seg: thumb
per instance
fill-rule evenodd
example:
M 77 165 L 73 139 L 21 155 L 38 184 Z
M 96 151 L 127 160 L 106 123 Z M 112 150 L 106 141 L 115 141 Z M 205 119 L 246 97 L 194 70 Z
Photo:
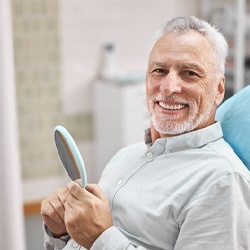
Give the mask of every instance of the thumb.
M 67 189 L 68 193 L 72 195 L 74 197 L 79 200 L 82 200 L 83 196 L 84 189 L 76 182 L 74 181 L 72 181 L 67 184 Z
M 98 198 L 102 200 L 105 200 L 106 198 L 106 197 L 103 192 L 99 186 L 100 185 L 94 184 L 87 184 L 85 188 L 86 188 L 87 192 L 88 191 Z

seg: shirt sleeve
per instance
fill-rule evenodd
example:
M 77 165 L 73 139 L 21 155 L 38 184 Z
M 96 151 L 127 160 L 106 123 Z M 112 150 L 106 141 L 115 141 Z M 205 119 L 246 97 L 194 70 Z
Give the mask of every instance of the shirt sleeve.
M 125 250 L 131 250 L 135 249 L 140 250 L 146 250 L 146 248 L 139 246 L 134 246 L 116 227 L 113 226 L 103 232 L 101 236 L 99 236 L 97 240 L 96 240 L 91 248 L 91 250 L 101 250 L 99 249 L 106 250 L 114 249 Z M 52 236 L 49 229 L 44 224 L 44 239 L 45 237 L 44 245 L 44 249 L 47 250 L 54 250 L 79 249 L 84 250 L 86 249 L 82 247 L 71 240 L 69 236 L 64 236 L 58 239 L 53 237 Z
M 236 173 L 231 173 L 225 176 L 220 177 L 199 193 L 183 210 L 181 217 L 180 232 L 174 248 L 176 250 L 187 250 L 200 249 L 204 250 L 217 249 L 229 250 L 242 249 L 250 249 L 250 186 L 248 181 L 240 175 Z
M 64 248 L 66 245 L 70 237 L 68 235 L 60 238 L 54 238 L 51 233 L 49 229 L 47 228 L 45 224 L 43 225 L 44 235 L 44 249 L 47 250 L 52 250 L 56 249 L 60 250 Z
M 136 246 L 131 243 L 128 239 L 128 238 L 123 235 L 119 230 L 119 229 L 114 226 L 112 226 L 103 232 L 97 239 L 94 243 L 91 248 L 91 250 L 101 250 L 99 249 L 106 250 L 114 249 L 125 250 L 131 250 L 135 249 L 140 250 L 145 250 L 147 249 L 141 246 Z

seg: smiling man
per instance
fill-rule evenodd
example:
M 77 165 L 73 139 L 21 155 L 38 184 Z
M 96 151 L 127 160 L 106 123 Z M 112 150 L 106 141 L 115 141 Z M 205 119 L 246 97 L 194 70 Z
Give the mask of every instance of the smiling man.
M 150 55 L 147 73 L 147 94 L 148 106 L 152 120 L 151 132 L 154 140 L 159 137 L 163 137 L 185 133 L 205 127 L 214 123 L 214 119 L 216 108 L 222 100 L 224 95 L 224 75 L 220 73 L 215 62 L 217 59 L 216 51 L 210 41 L 203 35 L 194 30 L 173 30 L 173 32 L 163 35 L 155 44 Z
M 46 250 L 55 249 L 130 250 L 136 249 L 141 250 L 245 250 L 250 249 L 250 173 L 224 139 L 220 123 L 215 121 L 216 109 L 223 99 L 225 88 L 225 62 L 227 54 L 227 44 L 222 34 L 206 22 L 193 17 L 176 17 L 165 24 L 158 36 L 149 56 L 146 83 L 147 104 L 151 120 L 150 128 L 146 130 L 145 142 L 132 145 L 120 150 L 111 160 L 105 168 L 98 185 L 88 184 L 84 190 L 75 182 L 70 182 L 66 188 L 60 189 L 45 199 L 42 204 L 42 212 L 45 228 L 45 246 Z

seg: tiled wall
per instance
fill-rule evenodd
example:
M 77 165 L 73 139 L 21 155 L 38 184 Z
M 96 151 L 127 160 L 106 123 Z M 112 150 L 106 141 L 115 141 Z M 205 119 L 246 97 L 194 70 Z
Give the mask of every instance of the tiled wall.
M 13 20 L 14 51 L 15 59 L 15 70 L 17 97 L 20 146 L 22 173 L 23 179 L 39 178 L 60 173 L 62 170 L 56 152 L 53 139 L 53 130 L 56 125 L 61 124 L 65 126 L 72 134 L 75 139 L 80 141 L 91 140 L 92 135 L 91 126 L 91 115 L 81 113 L 68 115 L 62 114 L 60 88 L 61 75 L 60 68 L 59 42 L 58 7 L 58 0 L 12 0 Z

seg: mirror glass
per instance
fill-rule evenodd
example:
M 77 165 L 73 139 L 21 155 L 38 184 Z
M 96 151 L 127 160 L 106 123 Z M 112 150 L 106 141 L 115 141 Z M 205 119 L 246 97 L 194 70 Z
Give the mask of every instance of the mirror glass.
M 58 154 L 59 157 L 63 166 L 71 180 L 76 181 L 74 180 L 82 178 L 81 179 L 82 183 L 82 187 L 85 187 L 87 182 L 87 177 L 84 162 L 81 155 L 79 150 L 74 140 L 70 134 L 64 127 L 59 125 L 55 127 L 54 132 L 54 137 L 57 150 Z

